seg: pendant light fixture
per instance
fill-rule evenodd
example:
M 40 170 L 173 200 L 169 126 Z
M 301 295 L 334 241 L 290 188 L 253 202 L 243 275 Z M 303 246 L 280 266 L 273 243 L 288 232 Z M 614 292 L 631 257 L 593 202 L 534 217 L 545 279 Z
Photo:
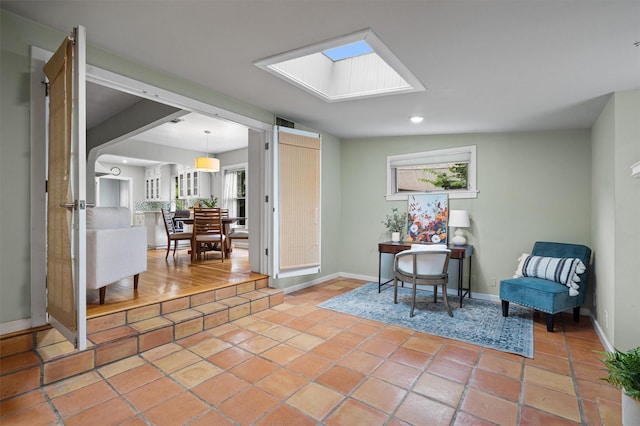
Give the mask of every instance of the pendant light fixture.
M 206 139 L 206 157 L 197 157 L 195 160 L 195 169 L 199 171 L 210 172 L 219 172 L 220 168 L 220 164 L 219 159 L 215 158 L 211 158 L 208 156 L 209 154 L 208 144 L 210 131 L 205 129 Z

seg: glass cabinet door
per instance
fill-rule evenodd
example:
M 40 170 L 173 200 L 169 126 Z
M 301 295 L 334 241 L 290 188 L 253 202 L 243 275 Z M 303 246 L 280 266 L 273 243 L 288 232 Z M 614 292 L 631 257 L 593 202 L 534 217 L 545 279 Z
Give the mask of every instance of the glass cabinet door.
M 199 173 L 196 171 L 194 171 L 193 174 L 193 196 L 199 196 L 199 192 L 198 177 Z
M 191 172 L 187 172 L 186 184 L 187 190 L 187 197 L 193 196 L 192 195 L 192 174 Z

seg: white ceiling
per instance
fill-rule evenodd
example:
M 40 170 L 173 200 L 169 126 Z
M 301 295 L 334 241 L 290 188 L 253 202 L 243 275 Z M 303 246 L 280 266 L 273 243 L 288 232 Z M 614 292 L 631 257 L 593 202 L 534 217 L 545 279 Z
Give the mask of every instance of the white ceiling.
M 2 0 L 1 7 L 65 33 L 78 24 L 87 28 L 88 43 L 131 60 L 183 78 L 316 129 L 344 138 L 396 135 L 547 130 L 591 127 L 611 92 L 640 88 L 640 48 L 633 45 L 640 40 L 640 1 L 529 0 L 477 1 L 360 0 L 342 1 L 306 0 L 295 1 L 257 0 L 177 0 L 163 1 L 53 0 L 12 1 Z M 257 68 L 253 62 L 262 58 L 370 27 L 427 88 L 424 92 L 328 104 Z M 408 122 L 409 115 L 425 115 L 425 120 L 418 125 Z
M 247 127 L 227 120 L 204 116 L 197 113 L 185 113 L 178 123 L 167 122 L 156 127 L 133 136 L 130 140 L 139 141 L 175 147 L 179 147 L 183 149 L 214 154 L 245 148 L 249 145 Z M 140 101 L 139 97 L 96 84 L 87 82 L 87 128 L 90 129 Z M 129 157 L 110 155 L 100 155 L 100 162 L 121 163 L 144 167 L 159 164 L 159 162 Z M 205 130 L 209 130 L 208 140 Z

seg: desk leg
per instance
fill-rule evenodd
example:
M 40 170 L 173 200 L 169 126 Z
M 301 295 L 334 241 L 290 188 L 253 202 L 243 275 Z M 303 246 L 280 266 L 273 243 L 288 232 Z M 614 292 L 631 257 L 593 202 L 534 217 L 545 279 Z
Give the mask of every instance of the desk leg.
M 458 280 L 458 295 L 460 298 L 460 307 L 462 307 L 462 303 L 465 295 L 468 295 L 469 298 L 471 298 L 470 284 L 471 284 L 471 257 L 468 257 L 469 261 L 469 267 L 468 265 L 469 270 L 468 272 L 469 276 L 468 280 L 468 284 L 467 288 L 463 287 L 463 263 L 465 258 L 459 259 Z
M 381 291 L 382 284 L 381 281 L 381 258 L 382 254 L 383 253 L 379 252 L 379 271 L 378 281 L 379 287 L 379 294 Z
M 464 258 L 460 258 L 459 260 L 458 258 L 458 295 L 460 299 L 460 307 L 462 307 L 463 297 L 464 297 L 463 288 L 463 266 Z
M 378 279 L 379 289 L 379 293 L 381 293 L 381 289 L 384 285 L 388 284 L 393 281 L 393 278 L 384 282 L 382 282 L 381 273 L 381 261 L 383 252 L 379 252 L 379 262 Z M 404 284 L 401 285 L 404 286 Z
M 469 257 L 469 265 L 468 269 L 469 271 L 468 288 L 468 295 L 470 299 L 471 297 L 470 285 L 471 283 L 471 266 L 472 264 L 471 257 Z

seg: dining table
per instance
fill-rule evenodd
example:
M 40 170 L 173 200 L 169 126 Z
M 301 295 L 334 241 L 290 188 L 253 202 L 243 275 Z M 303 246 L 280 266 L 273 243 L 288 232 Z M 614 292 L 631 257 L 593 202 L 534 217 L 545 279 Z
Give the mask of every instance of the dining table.
M 225 257 L 229 258 L 231 251 L 231 247 L 228 241 L 228 236 L 231 232 L 231 225 L 238 221 L 238 217 L 222 217 L 223 233 L 225 236 L 225 243 L 224 245 Z M 189 217 L 175 217 L 174 220 L 176 222 L 182 222 L 183 225 L 193 225 L 194 221 L 193 215 Z

